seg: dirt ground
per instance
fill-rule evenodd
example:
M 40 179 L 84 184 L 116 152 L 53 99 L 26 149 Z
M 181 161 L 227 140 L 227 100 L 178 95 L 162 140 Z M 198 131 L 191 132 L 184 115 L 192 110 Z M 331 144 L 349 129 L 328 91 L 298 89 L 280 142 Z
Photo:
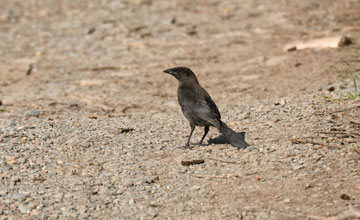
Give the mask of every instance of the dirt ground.
M 353 84 L 353 74 L 360 75 L 360 2 L 356 0 L 276 0 L 260 1 L 256 0 L 162 1 L 141 0 L 45 1 L 30 0 L 24 1 L 2 0 L 0 10 L 0 219 L 262 219 L 358 219 L 360 215 L 360 101 Z M 182 114 L 176 98 L 177 81 L 161 71 L 176 66 L 189 66 L 196 74 L 200 82 L 208 91 L 219 108 L 224 122 L 237 131 L 243 131 L 251 147 L 239 150 L 228 144 L 214 141 L 219 135 L 215 128 L 211 128 L 204 145 L 185 150 L 184 145 L 190 131 L 189 124 Z M 328 49 L 310 49 L 284 52 L 283 47 L 290 42 L 347 35 L 353 43 L 344 47 Z M 192 143 L 201 139 L 203 129 L 196 128 Z M 184 161 L 201 160 L 200 164 L 185 166 Z

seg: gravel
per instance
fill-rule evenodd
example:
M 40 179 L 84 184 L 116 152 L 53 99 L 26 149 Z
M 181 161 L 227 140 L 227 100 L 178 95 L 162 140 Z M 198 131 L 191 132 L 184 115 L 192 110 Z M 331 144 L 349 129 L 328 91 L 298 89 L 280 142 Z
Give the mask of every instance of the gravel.
M 154 124 L 154 116 L 102 118 L 96 120 L 78 116 L 70 113 L 59 115 L 55 118 L 51 116 L 14 118 L 16 127 L 9 126 L 10 120 L 0 120 L 2 142 L 0 142 L 3 180 L 0 193 L 3 204 L 2 213 L 7 216 L 16 214 L 10 207 L 18 207 L 19 214 L 27 214 L 34 218 L 110 218 L 118 213 L 125 213 L 123 218 L 150 218 L 198 216 L 192 210 L 209 213 L 216 218 L 235 218 L 252 219 L 256 217 L 282 216 L 284 209 L 267 213 L 255 208 L 266 204 L 261 199 L 260 195 L 274 194 L 279 202 L 296 205 L 302 195 L 296 196 L 290 191 L 298 187 L 305 189 L 307 185 L 319 192 L 323 192 L 324 183 L 329 194 L 310 193 L 313 199 L 319 201 L 330 197 L 337 200 L 334 196 L 340 189 L 329 186 L 326 179 L 330 179 L 334 182 L 342 181 L 342 175 L 351 176 L 358 165 L 358 161 L 354 158 L 350 147 L 341 147 L 337 143 L 341 140 L 335 139 L 328 143 L 334 147 L 321 148 L 312 144 L 290 144 L 289 137 L 304 137 L 311 134 L 315 126 L 326 131 L 323 119 L 313 113 L 320 111 L 326 106 L 327 111 L 337 105 L 331 105 L 312 95 L 290 101 L 284 105 L 270 105 L 266 102 L 253 106 L 233 106 L 223 109 L 224 120 L 236 129 L 242 124 L 252 148 L 240 151 L 228 144 L 214 144 L 207 146 L 196 146 L 191 150 L 183 148 L 189 126 L 180 114 L 158 114 Z M 206 162 L 186 167 L 181 165 L 181 161 L 188 161 L 202 159 Z M 236 198 L 240 197 L 251 198 L 256 195 L 253 202 L 244 203 Z M 269 128 L 267 122 L 275 116 L 281 119 Z M 235 120 L 242 114 L 248 115 L 248 121 Z M 213 128 L 208 138 L 214 138 L 219 134 Z M 301 113 L 294 117 L 290 115 L 301 106 Z M 131 128 L 129 132 L 122 134 L 120 128 Z M 210 211 L 215 200 L 219 207 Z M 194 140 L 200 138 L 201 132 L 197 131 Z M 311 202 L 299 206 L 305 209 Z M 229 202 L 238 205 L 229 207 Z M 353 196 L 357 197 L 355 191 L 351 191 Z

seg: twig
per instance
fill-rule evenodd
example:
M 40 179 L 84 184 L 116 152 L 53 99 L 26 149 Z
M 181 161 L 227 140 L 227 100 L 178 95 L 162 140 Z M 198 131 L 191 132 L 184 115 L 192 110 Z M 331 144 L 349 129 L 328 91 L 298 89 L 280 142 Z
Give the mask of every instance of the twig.
M 360 133 L 355 132 L 351 132 L 335 131 L 328 131 L 326 132 L 322 131 L 318 131 L 315 133 L 330 134 L 341 134 L 351 136 L 360 136 Z
M 256 170 L 255 172 L 247 173 L 243 175 L 235 174 L 218 175 L 201 175 L 201 174 L 195 175 L 193 176 L 200 178 L 220 178 L 218 179 L 227 178 L 235 177 L 248 176 L 253 175 L 258 173 Z
M 135 128 L 120 128 L 119 131 L 120 129 L 120 133 L 127 133 L 135 130 L 133 129 Z
M 325 144 L 313 141 L 298 139 L 300 138 L 294 138 L 289 140 L 293 143 L 291 144 L 311 144 L 316 145 L 325 146 Z
M 246 176 L 248 176 L 253 175 L 259 173 L 256 171 L 253 172 L 244 174 Z
M 224 178 L 237 177 L 241 177 L 237 174 L 228 174 L 224 175 L 194 175 L 195 177 L 202 178 L 220 178 L 220 179 Z
M 185 161 L 181 161 L 181 163 L 183 166 L 187 166 L 200 164 L 205 163 L 205 160 L 201 159 L 196 159 L 198 160 Z
M 213 160 L 225 163 L 238 164 L 240 164 L 234 161 L 228 161 L 216 158 L 207 157 L 207 159 Z
M 80 71 L 98 71 L 113 70 L 119 70 L 119 68 L 111 66 L 103 66 L 105 67 L 101 67 L 87 68 L 82 68 L 78 70 Z
M 26 75 L 30 75 L 32 73 L 33 69 L 33 64 L 30 64 L 27 71 L 26 70 Z
M 104 66 L 106 67 L 100 67 L 92 68 L 91 71 L 97 71 L 112 70 L 118 70 L 118 68 L 116 67 L 107 66 L 109 67 Z
M 316 216 L 307 216 L 311 219 L 320 220 L 341 220 L 336 216 L 330 217 Z
M 360 125 L 360 122 L 351 120 L 352 121 L 349 121 L 351 124 Z

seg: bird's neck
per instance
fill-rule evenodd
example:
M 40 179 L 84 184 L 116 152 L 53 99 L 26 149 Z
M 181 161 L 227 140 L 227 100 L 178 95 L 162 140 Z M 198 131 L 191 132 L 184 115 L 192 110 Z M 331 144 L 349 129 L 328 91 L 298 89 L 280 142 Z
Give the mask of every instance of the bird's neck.
M 199 85 L 199 83 L 196 77 L 189 77 L 185 80 L 179 80 L 179 86 L 190 86 Z

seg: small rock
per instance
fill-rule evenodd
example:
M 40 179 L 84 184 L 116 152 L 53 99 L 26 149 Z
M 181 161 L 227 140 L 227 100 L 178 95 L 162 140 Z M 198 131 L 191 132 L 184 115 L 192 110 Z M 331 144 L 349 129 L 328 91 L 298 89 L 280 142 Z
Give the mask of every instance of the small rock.
M 18 206 L 19 209 L 21 213 L 26 214 L 30 212 L 32 210 L 30 208 L 25 205 L 22 205 L 22 204 Z
M 304 168 L 305 166 L 301 164 L 298 164 L 294 166 L 293 169 L 294 170 L 298 170 Z
M 133 205 L 135 202 L 135 201 L 132 197 L 129 201 L 129 205 Z
M 331 92 L 335 91 L 335 87 L 333 86 L 332 86 L 328 88 L 328 91 Z
M 284 99 L 281 99 L 280 101 L 280 105 L 284 105 L 288 103 L 288 100 Z
M 34 110 L 29 110 L 24 113 L 25 116 L 28 117 L 37 117 L 42 113 L 40 111 L 36 110 L 32 109 Z
M 118 190 L 117 191 L 112 193 L 112 195 L 117 196 L 117 195 L 121 195 L 125 192 L 124 191 L 120 189 Z
M 10 122 L 10 126 L 12 127 L 16 126 L 16 122 L 13 118 Z
M 46 141 L 47 140 L 51 138 L 49 134 L 44 135 L 42 136 L 42 140 Z
M 31 216 L 36 216 L 41 214 L 41 212 L 39 210 L 33 209 L 30 213 Z M 46 218 L 41 218 L 44 219 Z
M 125 180 L 124 183 L 125 186 L 128 187 L 133 187 L 134 186 L 134 182 L 130 180 Z
M 20 176 L 16 175 L 14 177 L 13 175 L 10 179 L 11 183 L 12 181 L 14 185 L 15 184 L 19 182 L 21 182 L 21 180 Z
M 276 105 L 282 105 L 283 106 L 288 103 L 288 100 L 284 99 L 282 99 L 279 101 L 274 103 L 274 105 L 278 106 Z
M 97 28 L 94 27 L 90 28 L 86 31 L 88 35 L 90 35 L 94 33 L 96 29 Z
M 104 176 L 107 177 L 112 177 L 114 175 L 111 173 L 104 173 Z
M 309 184 L 306 184 L 304 188 L 306 189 L 313 188 L 313 185 Z
M 23 164 L 27 162 L 28 158 L 24 157 L 18 159 L 18 163 Z
M 63 200 L 64 194 L 62 193 L 56 193 L 54 196 L 56 202 L 59 202 Z
M 0 197 L 3 197 L 7 195 L 8 193 L 8 191 L 6 190 L 1 190 L 0 193 Z
M 69 193 L 68 193 L 64 195 L 64 198 L 69 199 L 73 197 L 73 195 Z
M 99 117 L 96 115 L 92 115 L 88 117 L 91 119 L 97 119 Z
M 78 108 L 79 106 L 79 104 L 75 102 L 70 102 L 69 105 L 70 108 Z
M 349 200 L 352 198 L 350 196 L 346 194 L 343 194 L 339 197 L 343 200 Z
M 17 193 L 13 195 L 13 199 L 17 200 L 18 201 L 23 202 L 28 196 L 28 194 L 22 193 Z
M 19 161 L 17 161 L 18 157 L 18 155 L 14 155 L 12 156 L 6 156 L 4 157 L 5 161 L 5 163 L 10 164 L 15 164 Z
M 287 198 L 282 201 L 285 203 L 290 203 L 290 199 L 288 198 Z

